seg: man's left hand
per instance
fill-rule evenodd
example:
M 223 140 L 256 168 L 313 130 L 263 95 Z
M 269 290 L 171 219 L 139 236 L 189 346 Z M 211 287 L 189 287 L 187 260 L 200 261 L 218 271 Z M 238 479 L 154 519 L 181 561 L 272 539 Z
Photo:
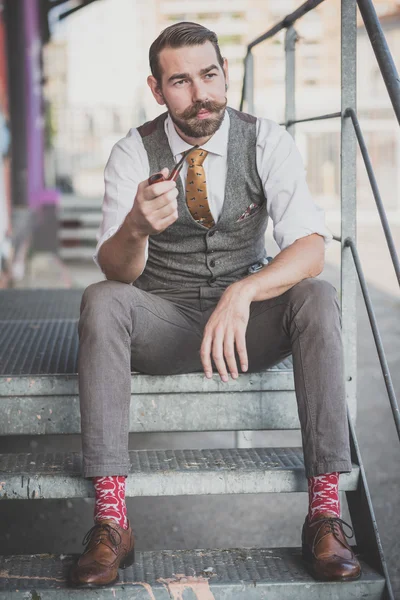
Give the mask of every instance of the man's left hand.
M 235 347 L 238 354 L 242 372 L 247 371 L 248 363 L 245 335 L 249 319 L 251 299 L 244 291 L 240 281 L 228 287 L 221 297 L 205 328 L 200 353 L 203 368 L 207 378 L 212 378 L 212 370 L 211 355 L 214 361 L 222 381 L 228 382 L 228 371 L 234 380 L 238 377 L 238 369 L 235 356 Z

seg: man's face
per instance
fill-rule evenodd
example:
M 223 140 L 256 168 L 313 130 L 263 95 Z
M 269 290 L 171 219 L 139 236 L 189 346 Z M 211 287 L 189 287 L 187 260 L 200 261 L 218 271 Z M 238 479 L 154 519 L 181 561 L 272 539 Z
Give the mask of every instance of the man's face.
M 171 48 L 166 48 L 161 51 L 159 58 L 162 75 L 160 94 L 161 102 L 166 104 L 171 118 L 177 127 L 187 136 L 193 138 L 202 138 L 211 136 L 217 131 L 223 119 L 226 103 L 227 65 L 225 60 L 223 69 L 219 64 L 215 49 L 211 42 L 207 41 L 203 45 L 189 46 L 175 49 Z

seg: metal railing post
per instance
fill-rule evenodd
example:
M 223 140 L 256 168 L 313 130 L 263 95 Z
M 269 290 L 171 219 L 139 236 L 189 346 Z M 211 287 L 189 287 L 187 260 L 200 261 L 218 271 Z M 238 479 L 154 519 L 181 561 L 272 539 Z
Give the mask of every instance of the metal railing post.
M 347 238 L 356 239 L 356 138 L 350 117 L 345 116 L 346 109 L 351 108 L 356 111 L 356 0 L 341 0 L 341 108 L 342 116 L 341 139 L 341 276 L 341 303 L 345 374 L 346 396 L 352 418 L 356 417 L 357 349 L 356 299 L 357 292 L 356 278 L 351 251 L 344 242 Z
M 245 63 L 245 98 L 247 105 L 246 109 L 248 113 L 254 115 L 254 59 L 253 55 L 251 51 L 249 51 L 246 56 Z
M 285 38 L 285 64 L 286 68 L 285 75 L 285 122 L 287 123 L 296 119 L 295 97 L 295 53 L 296 43 L 299 39 L 296 31 L 293 26 L 287 27 Z M 290 123 L 286 128 L 289 133 L 295 138 L 295 123 Z
M 241 104 L 240 110 L 243 110 L 243 103 L 246 103 L 246 112 L 254 116 L 254 58 L 250 49 L 245 58 L 245 69 L 244 92 Z M 236 448 L 251 448 L 253 445 L 253 431 L 234 431 L 234 444 Z

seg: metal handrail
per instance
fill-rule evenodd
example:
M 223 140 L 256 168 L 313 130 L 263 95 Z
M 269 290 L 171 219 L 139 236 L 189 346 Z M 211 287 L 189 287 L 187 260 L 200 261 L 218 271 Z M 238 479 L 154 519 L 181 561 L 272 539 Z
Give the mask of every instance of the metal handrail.
M 400 121 L 400 81 L 373 5 L 371 0 L 357 0 L 366 28 L 377 57 L 378 63 L 388 89 L 396 115 Z M 352 254 L 367 310 L 386 386 L 399 439 L 400 441 L 400 413 L 390 373 L 372 304 L 356 246 L 353 240 L 347 237 L 343 245 L 351 249 Z M 350 117 L 353 125 L 367 172 L 395 271 L 400 286 L 400 263 L 372 165 L 356 113 L 352 108 L 347 108 L 344 112 L 343 117 Z M 251 48 L 274 35 L 283 28 L 291 26 L 295 20 L 322 2 L 305 2 L 300 8 L 257 39 L 248 46 L 248 52 L 251 52 Z M 302 119 L 290 120 L 282 124 L 288 126 L 298 123 L 314 121 L 340 117 L 343 114 L 339 112 Z M 335 241 L 341 241 L 341 237 L 334 236 Z M 242 96 L 241 109 L 244 100 Z
M 338 112 L 334 113 L 329 114 L 312 117 L 301 119 L 290 120 L 279 124 L 287 127 L 294 124 L 301 123 L 316 121 L 322 120 L 326 120 L 336 118 L 338 118 L 342 116 L 342 112 Z
M 400 125 L 400 79 L 383 31 L 373 4 L 372 0 L 357 0 L 357 4 L 361 14 L 364 24 L 373 49 L 394 110 Z M 308 0 L 304 4 L 256 39 L 247 46 L 247 52 L 244 62 L 245 67 L 240 105 L 242 111 L 245 97 L 246 78 L 247 70 L 246 66 L 248 56 L 254 47 L 266 40 L 274 36 L 282 30 L 291 26 L 299 19 L 326 0 Z
M 393 237 L 379 190 L 376 178 L 369 155 L 368 150 L 362 132 L 358 118 L 354 110 L 349 108 L 344 112 L 344 116 L 351 118 L 364 162 L 382 225 L 385 235 L 392 262 L 399 285 L 400 287 L 400 263 Z M 292 125 L 292 124 L 322 120 L 340 117 L 342 113 L 338 112 L 305 119 L 298 119 L 285 122 L 280 125 Z
M 247 50 L 249 53 L 252 49 L 254 47 L 266 40 L 276 35 L 280 31 L 291 26 L 299 19 L 325 1 L 326 0 L 308 0 L 293 12 L 288 15 L 281 21 L 266 32 L 257 38 L 247 46 Z
M 387 391 L 389 398 L 394 419 L 398 435 L 400 442 L 400 412 L 395 393 L 384 349 L 371 299 L 361 264 L 357 248 L 354 242 L 351 238 L 346 238 L 343 245 L 350 248 L 358 276 L 362 292 L 375 342 Z
M 377 16 L 372 0 L 356 0 L 363 19 L 369 39 L 370 39 L 397 118 L 400 124 L 400 79 Z M 385 236 L 397 279 L 400 286 L 400 264 L 392 235 L 372 165 L 356 113 L 353 109 L 347 108 L 344 113 L 345 117 L 350 117 L 353 125 L 367 172 Z M 248 45 L 247 50 L 247 55 L 251 53 L 252 48 L 275 35 L 283 29 L 291 27 L 294 22 L 323 2 L 325 0 L 308 0 L 295 11 L 288 15 L 284 19 Z M 341 117 L 341 112 L 302 119 L 292 119 L 280 124 L 289 127 L 297 123 L 302 123 Z M 242 110 L 244 101 L 246 85 L 247 64 L 246 55 L 245 64 L 245 70 L 240 108 Z
M 350 116 L 353 124 L 365 165 L 379 214 L 384 231 L 388 247 L 399 285 L 400 285 L 400 264 L 398 256 L 391 231 L 376 180 L 372 165 L 357 116 L 353 109 L 347 109 L 344 116 Z
M 273 37 L 282 30 L 290 27 L 299 19 L 325 1 L 326 0 L 308 0 L 293 12 L 288 15 L 269 30 L 248 44 L 246 56 L 244 60 L 244 74 L 241 98 L 240 103 L 240 110 L 243 110 L 243 105 L 245 96 L 247 65 L 248 58 L 253 48 L 268 39 Z
M 294 100 L 291 104 L 286 102 L 285 125 L 294 136 L 293 125 L 299 123 L 341 117 L 342 131 L 341 179 L 342 183 L 342 208 L 347 205 L 343 203 L 343 190 L 348 189 L 349 209 L 351 220 L 350 228 L 342 213 L 342 235 L 332 237 L 342 245 L 342 278 L 344 268 L 349 276 L 349 262 L 345 248 L 349 248 L 355 265 L 375 342 L 398 436 L 400 441 L 400 413 L 374 311 L 354 239 L 355 231 L 355 144 L 349 135 L 349 128 L 345 119 L 350 116 L 363 157 L 397 277 L 400 284 L 400 268 L 392 236 L 378 188 L 372 166 L 356 115 L 355 86 L 355 39 L 351 31 L 356 29 L 356 7 L 355 0 L 348 4 L 342 0 L 342 96 L 341 112 L 301 119 L 295 119 Z M 397 117 L 400 123 L 400 81 L 371 0 L 356 0 L 365 24 L 366 30 L 374 50 Z M 288 43 L 289 33 L 296 40 L 296 32 L 292 26 L 296 20 L 323 2 L 325 0 L 309 0 L 271 29 L 248 45 L 245 59 L 243 85 L 240 106 L 241 111 L 246 97 L 249 112 L 253 111 L 254 89 L 254 70 L 252 48 L 270 38 L 283 29 L 287 28 L 285 50 L 286 55 L 294 50 L 293 44 Z M 393 592 L 377 529 L 375 524 L 375 535 L 378 544 L 381 563 L 386 583 L 387 598 L 394 600 Z M 286 94 L 294 94 L 295 75 L 293 57 L 291 62 L 286 59 Z M 351 278 L 345 290 L 351 300 L 345 307 L 347 312 L 343 313 L 343 297 L 342 300 L 342 314 L 348 315 L 349 306 L 355 303 L 355 280 Z M 350 368 L 355 369 L 354 352 L 350 348 Z M 350 334 L 355 339 L 355 330 L 351 322 L 347 318 Z M 345 150 L 350 152 L 350 162 L 343 161 Z M 344 48 L 343 37 L 349 35 L 350 43 Z M 353 426 L 350 420 L 353 442 L 356 443 Z M 348 79 L 343 68 L 346 64 L 349 68 Z M 374 522 L 373 508 L 370 504 L 370 513 Z M 343 92 L 346 88 L 348 81 L 350 86 L 347 93 Z M 355 392 L 350 389 L 350 397 Z
M 374 510 L 371 497 L 366 479 L 366 475 L 356 434 L 355 427 L 350 414 L 349 408 L 347 408 L 349 430 L 351 434 L 351 441 L 352 451 L 354 450 L 359 465 L 360 473 L 361 486 L 364 487 L 365 495 L 365 501 L 368 507 L 369 512 L 371 516 L 371 525 L 372 525 L 375 537 L 377 549 L 379 556 L 383 573 L 386 583 L 386 595 L 384 596 L 386 600 L 395 600 L 387 563 L 384 553 L 378 529 Z
M 366 30 L 376 57 L 379 67 L 390 97 L 392 105 L 400 125 L 400 81 L 398 73 L 377 15 L 373 4 L 371 0 L 356 0 L 365 25 Z

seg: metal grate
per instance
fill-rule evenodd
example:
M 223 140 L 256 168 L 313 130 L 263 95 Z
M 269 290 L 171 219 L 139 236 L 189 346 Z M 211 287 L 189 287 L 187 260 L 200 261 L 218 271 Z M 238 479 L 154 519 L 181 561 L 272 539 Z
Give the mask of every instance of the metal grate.
M 63 319 L 71 319 L 78 320 L 80 312 L 80 304 L 83 290 L 79 289 L 63 290 L 54 290 L 37 289 L 33 290 L 1 290 L 0 297 L 0 321 L 42 320 Z
M 304 470 L 304 464 L 302 448 L 255 448 L 160 450 L 133 450 L 129 452 L 130 460 L 130 474 L 168 472 L 231 471 L 262 471 L 274 469 L 287 470 Z M 46 475 L 64 474 L 71 476 L 81 474 L 81 453 L 59 453 L 23 454 L 6 454 L 0 455 L 0 470 L 1 474 Z
M 79 317 L 82 290 L 1 290 L 0 295 L 0 376 L 17 375 L 70 374 L 77 373 L 77 360 L 78 346 L 77 325 Z M 270 369 L 283 371 L 292 369 L 292 356 Z
M 119 572 L 119 581 L 111 588 L 98 588 L 90 592 L 86 590 L 81 592 L 84 597 L 94 594 L 96 598 L 153 598 L 157 600 L 187 597 L 224 599 L 253 600 L 265 598 L 295 600 L 311 600 L 325 598 L 340 600 L 355 598 L 375 599 L 381 597 L 384 584 L 383 578 L 362 561 L 363 574 L 359 581 L 344 583 L 318 583 L 306 572 L 299 548 L 279 548 L 275 549 L 257 548 L 211 550 L 200 549 L 190 550 L 171 550 L 136 552 L 136 560 L 133 566 Z M 67 587 L 68 573 L 77 556 L 32 555 L 22 556 L 0 557 L 0 598 L 8 598 L 10 593 L 15 598 L 50 598 L 66 599 L 80 595 L 78 591 Z
M 5 375 L 73 373 L 77 373 L 77 357 L 78 349 L 77 320 L 61 320 L 47 321 L 39 320 L 37 321 L 14 321 L 8 322 L 0 321 L 0 375 Z
M 79 317 L 82 290 L 2 290 L 0 294 L 0 375 L 63 374 L 77 372 L 77 356 L 78 348 L 77 325 Z

